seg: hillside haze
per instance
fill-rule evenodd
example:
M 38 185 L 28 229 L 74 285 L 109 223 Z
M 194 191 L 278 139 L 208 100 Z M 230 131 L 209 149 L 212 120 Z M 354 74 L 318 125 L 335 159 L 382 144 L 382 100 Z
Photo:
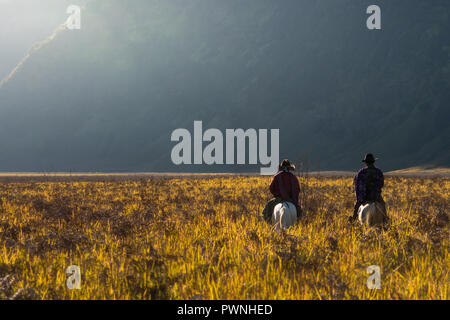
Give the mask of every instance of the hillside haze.
M 271 1 L 265 0 L 153 0 L 89 1 L 82 12 L 82 30 L 66 30 L 33 54 L 0 90 L 0 171 L 259 171 L 260 165 L 244 166 L 173 166 L 170 156 L 175 143 L 170 141 L 170 135 L 176 128 L 186 128 L 192 132 L 194 119 L 203 121 L 203 128 L 217 128 L 224 132 L 226 128 L 280 128 L 280 157 L 298 161 L 307 160 L 310 170 L 356 170 L 365 152 L 372 152 L 381 160 L 377 163 L 384 171 L 416 166 L 435 166 L 450 167 L 450 39 L 450 1 L 401 0 L 393 1 L 320 0 L 316 1 L 296 0 Z M 382 12 L 382 30 L 368 30 L 366 8 L 372 4 L 380 5 Z M 5 59 L 0 70 L 12 70 L 24 54 L 14 59 Z M 60 24 L 68 17 L 62 10 Z

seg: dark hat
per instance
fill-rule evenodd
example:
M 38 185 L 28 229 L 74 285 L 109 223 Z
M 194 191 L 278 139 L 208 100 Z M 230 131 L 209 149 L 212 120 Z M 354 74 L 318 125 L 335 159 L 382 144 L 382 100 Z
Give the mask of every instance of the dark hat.
M 290 170 L 295 170 L 295 165 L 290 163 L 291 162 L 287 159 L 286 159 L 282 160 L 282 161 L 279 166 L 279 170 L 287 169 Z
M 362 162 L 369 163 L 373 163 L 377 160 L 379 159 L 377 158 L 376 158 L 372 155 L 374 154 L 369 153 L 367 155 L 366 153 L 364 160 L 363 158 Z

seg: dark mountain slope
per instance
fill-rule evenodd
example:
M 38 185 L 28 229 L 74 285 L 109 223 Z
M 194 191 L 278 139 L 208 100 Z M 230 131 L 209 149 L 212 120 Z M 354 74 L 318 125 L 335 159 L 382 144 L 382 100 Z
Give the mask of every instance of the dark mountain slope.
M 280 128 L 280 156 L 298 159 L 308 157 L 312 169 L 348 170 L 359 166 L 361 156 L 369 150 L 381 157 L 380 166 L 387 170 L 420 165 L 450 166 L 450 133 L 448 124 L 450 95 L 450 43 L 448 35 L 450 28 L 450 2 L 437 0 L 428 2 L 418 0 L 376 1 L 382 8 L 382 31 L 370 31 L 365 27 L 366 7 L 374 1 L 299 1 L 295 0 L 271 1 L 228 1 L 180 0 L 162 1 L 113 0 L 90 3 L 83 15 L 83 28 L 79 31 L 65 31 L 52 42 L 33 55 L 15 77 L 0 90 L 0 170 L 38 171 L 43 170 L 113 171 L 220 170 L 255 170 L 260 166 L 218 167 L 172 166 L 170 134 L 176 128 L 185 127 L 192 131 L 193 120 L 202 120 L 205 128 Z

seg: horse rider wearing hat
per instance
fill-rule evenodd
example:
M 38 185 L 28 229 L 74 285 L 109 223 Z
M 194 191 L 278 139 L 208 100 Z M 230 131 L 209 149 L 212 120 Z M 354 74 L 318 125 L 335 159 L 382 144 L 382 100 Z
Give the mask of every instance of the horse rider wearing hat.
M 378 202 L 382 204 L 384 208 L 384 212 L 386 213 L 384 200 L 381 195 L 382 189 L 384 185 L 384 177 L 382 171 L 378 168 L 373 165 L 377 159 L 369 152 L 362 161 L 365 163 L 366 167 L 359 170 L 354 179 L 354 188 L 356 195 L 356 203 L 354 207 L 354 211 L 353 216 L 349 216 L 349 221 L 352 222 L 357 218 L 358 210 L 361 204 L 372 202 Z
M 273 178 L 269 188 L 271 193 L 275 197 L 268 202 L 263 211 L 263 216 L 266 222 L 270 222 L 273 214 L 274 208 L 277 204 L 287 201 L 295 205 L 297 209 L 297 217 L 300 217 L 301 213 L 301 209 L 299 205 L 299 194 L 300 190 L 299 183 L 297 178 L 291 171 L 295 171 L 295 165 L 291 164 L 288 159 L 284 159 L 279 165 L 278 172 Z

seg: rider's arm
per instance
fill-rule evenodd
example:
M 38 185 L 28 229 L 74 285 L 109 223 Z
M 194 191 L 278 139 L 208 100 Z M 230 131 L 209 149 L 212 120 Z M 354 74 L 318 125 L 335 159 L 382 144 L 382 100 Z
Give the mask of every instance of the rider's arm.
M 362 170 L 360 170 L 356 176 L 354 182 L 356 197 L 358 202 L 363 202 L 365 197 L 365 191 L 366 187 L 365 182 L 366 184 L 365 177 L 365 172 Z
M 294 174 L 293 176 L 293 180 L 294 180 L 292 193 L 293 197 L 293 200 L 295 205 L 299 205 L 299 197 L 300 189 L 299 182 L 296 176 Z
M 269 187 L 269 189 L 272 194 L 272 195 L 276 196 L 276 180 L 274 176 L 272 180 L 272 181 Z
M 379 190 L 380 192 L 382 187 L 383 189 L 384 184 L 384 176 L 381 170 L 378 170 L 377 180 L 378 180 L 377 182 Z

